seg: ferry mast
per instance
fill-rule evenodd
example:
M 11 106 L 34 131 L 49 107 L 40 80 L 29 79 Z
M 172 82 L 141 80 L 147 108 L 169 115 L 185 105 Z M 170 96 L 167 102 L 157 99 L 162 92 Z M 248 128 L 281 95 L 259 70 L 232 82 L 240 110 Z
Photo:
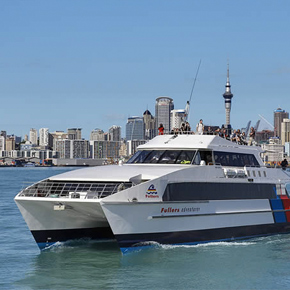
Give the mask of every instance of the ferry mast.
M 230 118 L 231 104 L 231 100 L 233 96 L 233 95 L 231 92 L 231 87 L 229 77 L 229 63 L 227 66 L 227 81 L 225 87 L 225 92 L 223 95 L 223 96 L 225 100 L 225 106 L 226 118 L 226 122 L 224 126 L 227 129 L 228 135 L 231 131 Z

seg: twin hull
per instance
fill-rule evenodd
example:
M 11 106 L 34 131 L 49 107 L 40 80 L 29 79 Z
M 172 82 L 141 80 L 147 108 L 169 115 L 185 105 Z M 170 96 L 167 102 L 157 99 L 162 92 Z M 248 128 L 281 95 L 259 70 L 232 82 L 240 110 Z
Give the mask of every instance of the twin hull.
M 51 198 L 38 198 L 16 197 L 15 200 L 18 207 L 30 230 L 36 242 L 41 249 L 45 248 L 58 241 L 66 241 L 76 239 L 86 238 L 102 240 L 114 239 L 114 236 L 109 225 L 98 200 L 89 200 L 69 199 L 65 198 L 61 199 Z

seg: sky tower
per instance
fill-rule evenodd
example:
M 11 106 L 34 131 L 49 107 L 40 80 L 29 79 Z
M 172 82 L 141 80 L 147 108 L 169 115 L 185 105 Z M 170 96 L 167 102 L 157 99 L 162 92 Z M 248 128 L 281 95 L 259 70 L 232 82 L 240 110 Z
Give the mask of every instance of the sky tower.
M 225 87 L 226 89 L 224 94 L 223 95 L 223 96 L 225 100 L 225 106 L 226 118 L 226 122 L 224 126 L 227 130 L 229 134 L 231 131 L 230 118 L 231 104 L 231 100 L 233 96 L 233 95 L 231 92 L 231 87 L 229 77 L 229 63 L 227 66 L 227 81 Z

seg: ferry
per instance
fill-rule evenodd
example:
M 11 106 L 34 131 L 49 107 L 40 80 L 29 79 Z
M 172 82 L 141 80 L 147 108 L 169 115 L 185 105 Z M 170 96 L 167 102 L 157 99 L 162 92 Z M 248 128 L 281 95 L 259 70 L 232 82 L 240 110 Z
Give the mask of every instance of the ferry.
M 260 156 L 262 149 L 257 146 L 240 145 L 215 135 L 178 135 L 161 135 L 138 147 L 138 151 L 125 164 L 101 166 L 82 169 L 60 174 L 34 184 L 23 190 L 15 197 L 15 201 L 36 241 L 41 249 L 59 241 L 83 238 L 103 240 L 111 239 L 116 240 L 123 253 L 129 251 L 158 244 L 194 244 L 215 241 L 228 241 L 290 232 L 290 177 L 287 172 L 279 168 L 266 168 Z

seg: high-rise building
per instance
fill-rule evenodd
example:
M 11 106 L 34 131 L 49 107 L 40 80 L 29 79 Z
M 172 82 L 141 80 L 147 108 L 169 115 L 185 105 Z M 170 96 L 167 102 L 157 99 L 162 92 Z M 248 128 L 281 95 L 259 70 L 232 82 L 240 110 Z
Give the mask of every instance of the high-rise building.
M 145 144 L 148 141 L 144 140 L 129 140 L 126 142 L 127 150 L 127 156 L 130 156 L 136 153 L 137 149 L 138 146 L 141 145 Z
M 39 131 L 39 146 L 49 146 L 49 129 L 47 128 L 40 128 Z
M 281 140 L 282 145 L 285 145 L 286 142 L 290 142 L 290 119 L 286 119 L 286 117 L 281 124 Z
M 184 109 L 180 109 L 178 110 L 172 110 L 171 113 L 171 126 L 170 130 L 176 129 L 180 129 L 182 124 L 183 122 L 184 124 L 186 117 L 186 113 Z
M 170 113 L 174 108 L 174 106 L 173 99 L 168 97 L 159 97 L 156 99 L 155 108 L 155 128 L 156 132 L 161 123 L 162 124 L 164 128 L 164 132 L 167 133 L 169 132 L 171 127 L 170 124 Z
M 115 141 L 121 141 L 121 127 L 119 126 L 114 125 L 109 128 L 110 140 Z
M 38 143 L 38 137 L 37 130 L 33 128 L 31 128 L 30 131 L 29 136 L 29 140 L 32 144 L 37 145 Z
M 64 159 L 69 159 L 71 155 L 70 156 L 71 146 L 71 140 L 65 139 L 54 139 L 54 150 L 58 152 L 59 152 L 59 158 Z
M 289 113 L 284 110 L 280 109 L 282 108 L 277 108 L 274 112 L 274 136 L 277 137 L 281 138 L 281 125 L 283 121 L 283 119 L 289 119 Z
M 75 140 L 64 139 L 60 140 L 55 140 L 55 151 L 59 152 L 59 158 L 66 159 L 84 158 L 88 158 L 89 156 L 89 141 L 85 140 Z
M 83 140 L 77 139 L 79 140 L 70 140 L 71 144 L 71 157 L 69 157 L 73 159 L 78 158 L 89 158 L 89 141 L 87 140 Z
M 144 126 L 143 117 L 129 117 L 127 121 L 126 128 L 126 140 L 134 140 L 139 139 L 137 140 L 144 139 Z
M 121 142 L 119 141 L 103 141 L 93 140 L 95 141 L 90 141 L 91 154 L 91 158 L 95 159 L 102 158 L 112 158 L 114 159 L 119 158 L 119 153 Z
M 148 109 L 144 112 L 143 116 L 144 124 L 144 129 L 145 131 L 144 136 L 146 140 L 149 140 L 156 136 L 155 129 L 155 121 L 154 117 L 153 117 Z
M 100 141 L 104 141 L 104 131 L 100 129 L 97 128 L 95 129 L 92 131 L 91 130 L 90 139 L 91 141 L 95 140 Z
M 68 139 L 71 140 L 78 140 L 82 139 L 81 136 L 81 130 L 83 129 L 79 128 L 71 128 L 67 130 L 68 135 Z
M 0 151 L 5 151 L 6 147 L 6 141 L 4 136 L 0 136 Z
M 228 63 L 227 72 L 227 81 L 225 87 L 225 92 L 223 95 L 223 97 L 225 101 L 226 122 L 224 125 L 224 128 L 227 129 L 228 135 L 231 131 L 230 117 L 231 105 L 231 100 L 233 96 L 233 95 L 231 92 L 231 87 L 229 77 L 229 65 Z

